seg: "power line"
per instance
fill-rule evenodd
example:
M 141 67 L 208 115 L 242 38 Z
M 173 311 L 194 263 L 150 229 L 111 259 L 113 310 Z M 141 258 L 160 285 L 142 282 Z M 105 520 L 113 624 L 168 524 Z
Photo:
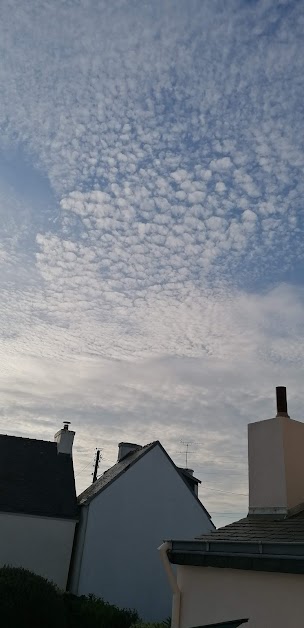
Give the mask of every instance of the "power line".
M 243 496 L 248 497 L 248 493 L 245 494 L 232 492 L 229 491 L 216 489 L 212 487 L 204 485 L 201 490 L 204 488 L 212 490 L 215 492 L 223 493 L 228 494 L 240 496 Z
M 247 511 L 243 510 L 245 511 L 237 512 L 225 512 L 209 511 L 211 515 L 219 515 L 223 516 L 230 515 L 241 515 L 245 513 Z
M 83 471 L 91 465 L 91 461 L 84 467 L 83 468 L 83 469 L 75 475 L 75 478 L 79 476 Z

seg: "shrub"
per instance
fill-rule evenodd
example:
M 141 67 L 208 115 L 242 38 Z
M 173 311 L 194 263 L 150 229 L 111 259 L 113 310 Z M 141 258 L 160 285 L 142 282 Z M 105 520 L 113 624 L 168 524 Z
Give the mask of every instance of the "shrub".
M 76 596 L 69 593 L 64 593 L 64 601 L 67 611 L 67 628 L 130 628 L 130 626 L 139 620 L 137 612 L 129 609 L 120 609 L 92 595 L 86 596 Z
M 65 611 L 62 597 L 54 584 L 39 576 L 23 568 L 16 568 L 5 566 L 0 569 L 0 618 L 1 624 L 7 628 L 20 628 L 20 626 L 28 626 L 31 628 L 62 628 L 66 628 L 65 615 Z
M 159 622 L 145 623 L 141 621 L 138 622 L 132 625 L 130 628 L 170 628 L 171 626 L 171 618 L 168 618 L 161 622 Z
M 55 585 L 43 578 L 25 569 L 6 566 L 0 569 L 0 624 L 6 628 L 18 628 L 22 627 L 35 628 L 129 628 L 133 624 L 139 621 L 139 617 L 136 611 L 128 609 L 120 609 L 92 595 L 79 597 L 71 594 L 61 592 Z

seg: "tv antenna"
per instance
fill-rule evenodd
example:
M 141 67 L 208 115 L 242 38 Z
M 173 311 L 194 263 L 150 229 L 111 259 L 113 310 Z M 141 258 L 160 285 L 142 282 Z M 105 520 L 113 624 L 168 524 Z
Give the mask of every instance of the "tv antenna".
M 179 441 L 182 442 L 180 443 L 185 445 L 185 451 L 179 452 L 185 454 L 185 458 L 186 468 L 188 468 L 188 455 L 191 453 L 195 453 L 194 451 L 190 451 L 189 448 L 191 442 Z

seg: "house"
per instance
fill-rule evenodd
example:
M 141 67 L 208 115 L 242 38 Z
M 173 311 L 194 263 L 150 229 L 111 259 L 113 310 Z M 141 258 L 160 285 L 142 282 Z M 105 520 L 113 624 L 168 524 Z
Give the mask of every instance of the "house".
M 250 424 L 248 430 L 249 474 L 249 511 L 247 517 L 208 534 L 203 533 L 193 540 L 175 536 L 175 540 L 164 543 L 159 550 L 173 591 L 172 628 L 189 628 L 217 622 L 227 622 L 243 617 L 248 619 L 248 628 L 298 628 L 304 625 L 304 454 L 304 424 L 289 417 L 287 410 L 286 388 L 277 387 L 277 413 L 275 418 Z M 172 569 L 172 565 L 176 566 L 177 576 Z
M 0 435 L 0 566 L 7 565 L 25 568 L 52 581 L 62 589 L 66 588 L 75 529 L 78 515 L 72 456 L 72 446 L 75 432 L 69 430 L 67 422 L 64 428 L 56 433 L 54 442 L 4 435 Z
M 145 446 L 129 443 L 119 443 L 118 462 L 93 483 L 79 496 L 80 516 L 76 537 L 71 570 L 70 589 L 75 594 L 94 594 L 117 606 L 135 608 L 144 620 L 155 621 L 168 617 L 171 612 L 171 593 L 160 563 L 156 548 L 167 535 L 191 539 L 203 530 L 207 532 L 214 529 L 210 516 L 198 498 L 198 479 L 194 477 L 192 470 L 178 469 L 158 440 Z

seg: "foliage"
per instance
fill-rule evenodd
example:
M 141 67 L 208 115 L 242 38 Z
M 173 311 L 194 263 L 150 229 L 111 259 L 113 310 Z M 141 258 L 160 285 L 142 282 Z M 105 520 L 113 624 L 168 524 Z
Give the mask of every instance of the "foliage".
M 64 601 L 67 611 L 67 628 L 130 628 L 130 626 L 139 620 L 137 612 L 129 609 L 120 609 L 103 601 L 103 600 L 92 595 L 86 596 L 77 596 L 67 593 L 64 596 Z
M 140 621 L 132 625 L 131 628 L 170 628 L 171 626 L 171 619 L 170 617 L 161 622 L 152 622 L 145 623 Z
M 25 569 L 6 566 L 0 569 L 0 624 L 6 628 L 18 628 L 22 627 L 37 628 L 128 628 L 139 620 L 138 612 L 128 609 L 120 609 L 92 595 L 79 597 L 68 593 L 62 593 L 55 585 L 43 578 Z
M 16 568 L 5 566 L 0 569 L 0 618 L 1 624 L 7 628 L 20 628 L 20 626 L 28 626 L 31 628 L 52 628 L 66 628 L 65 615 L 63 600 L 56 586 L 45 579 L 22 568 Z

